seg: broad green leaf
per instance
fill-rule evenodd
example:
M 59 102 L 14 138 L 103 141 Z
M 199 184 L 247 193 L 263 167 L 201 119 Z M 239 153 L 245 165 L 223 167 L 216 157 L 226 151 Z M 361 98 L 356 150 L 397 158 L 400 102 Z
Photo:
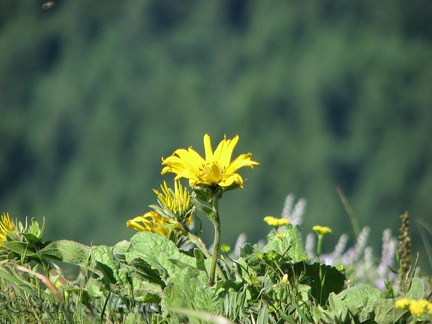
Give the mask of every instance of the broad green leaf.
M 141 232 L 134 235 L 131 239 L 131 248 L 126 255 L 126 259 L 128 263 L 134 259 L 139 258 L 143 260 L 151 266 L 167 276 L 173 275 L 180 267 L 189 266 L 195 267 L 196 263 L 195 258 L 188 256 L 183 253 L 181 253 L 174 243 L 159 235 L 149 232 Z
M 301 235 L 301 231 L 300 227 L 287 224 L 282 232 L 277 233 L 273 231 L 268 235 L 268 244 L 264 247 L 263 252 L 275 251 L 281 255 L 285 255 L 291 263 L 297 262 L 301 261 L 305 259 L 305 253 L 303 250 Z
M 214 289 L 210 288 L 208 283 L 208 279 L 204 272 L 203 272 L 191 267 L 187 267 L 172 274 L 163 293 L 161 305 L 165 311 L 169 311 L 173 308 L 180 308 L 193 309 L 208 312 L 214 314 L 218 313 L 219 307 Z
M 375 304 L 374 312 L 375 316 L 374 320 L 378 323 L 400 323 L 403 315 L 409 311 L 405 309 L 396 308 L 394 304 L 394 300 L 384 299 L 379 299 Z
M 334 267 L 327 265 L 316 263 L 311 265 L 304 262 L 298 262 L 294 264 L 286 263 L 281 265 L 282 269 L 287 273 L 290 280 L 298 281 L 298 283 L 312 287 L 311 288 L 311 293 L 315 300 L 322 306 L 326 304 L 330 293 L 337 293 L 341 292 L 344 286 L 345 276 Z
M 92 259 L 90 270 L 99 273 L 103 273 L 103 281 L 108 284 L 109 283 L 116 283 L 119 278 L 118 277 L 117 265 L 114 259 L 113 251 L 112 247 L 105 246 L 94 246 L 91 251 Z
M 41 258 L 49 258 L 73 264 L 86 266 L 89 259 L 91 249 L 90 247 L 73 241 L 65 240 L 58 240 L 60 241 L 55 241 L 49 244 L 38 252 Z
M 406 298 L 414 300 L 416 300 L 424 298 L 425 292 L 424 285 L 421 279 L 417 278 L 413 278 L 411 282 L 411 286 L 409 291 L 407 292 L 406 297 Z
M 352 317 L 357 320 L 362 321 L 370 320 L 374 316 L 373 313 L 376 304 L 380 299 L 384 298 L 383 293 L 378 289 L 371 286 L 365 285 L 359 285 L 347 289 L 336 295 L 332 295 L 332 303 L 335 308 L 336 306 L 335 312 L 343 312 L 343 309 L 347 309 Z
M 130 275 L 135 278 L 141 281 L 147 281 L 158 285 L 165 288 L 165 285 L 161 278 L 160 274 L 158 270 L 151 267 L 148 263 L 143 260 L 139 258 L 134 258 L 128 263 L 128 267 L 121 267 L 119 271 L 120 271 L 120 277 L 123 277 L 125 275 Z
M 113 252 L 114 256 L 118 259 L 124 259 L 125 257 L 125 255 L 128 250 L 130 246 L 130 242 L 125 240 L 118 242 L 117 244 L 113 246 Z

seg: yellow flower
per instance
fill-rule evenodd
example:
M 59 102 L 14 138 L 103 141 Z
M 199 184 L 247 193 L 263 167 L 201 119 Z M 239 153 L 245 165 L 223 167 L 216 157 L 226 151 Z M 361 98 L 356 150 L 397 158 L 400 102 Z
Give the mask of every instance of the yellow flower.
M 426 313 L 429 303 L 427 300 L 423 299 L 421 300 L 411 300 L 409 304 L 409 309 L 411 314 L 416 316 L 420 316 Z
M 313 231 L 314 231 L 319 235 L 325 235 L 331 233 L 332 233 L 332 232 L 331 228 L 324 226 L 323 226 L 315 225 L 317 226 L 313 226 Z
M 157 196 L 158 200 L 160 204 L 168 214 L 177 220 L 186 224 L 190 225 L 192 218 L 192 207 L 191 198 L 188 190 L 181 185 L 180 181 L 176 180 L 174 184 L 174 191 L 168 187 L 166 181 L 160 186 L 162 193 L 155 189 L 153 190 Z
M 204 138 L 205 159 L 200 156 L 191 146 L 187 149 L 178 149 L 169 157 L 161 160 L 164 167 L 161 173 L 164 174 L 171 172 L 177 174 L 175 180 L 182 178 L 187 178 L 191 187 L 200 186 L 209 187 L 213 189 L 220 187 L 224 189 L 228 189 L 236 187 L 243 187 L 243 179 L 236 171 L 241 168 L 247 166 L 252 168 L 260 163 L 251 160 L 252 153 L 242 154 L 232 161 L 231 160 L 233 151 L 239 139 L 238 135 L 231 140 L 227 140 L 226 135 L 213 153 L 210 136 L 205 133 Z
M 419 300 L 412 300 L 405 298 L 404 298 L 397 300 L 395 303 L 395 307 L 404 309 L 408 308 L 411 314 L 417 317 L 427 313 L 432 315 L 432 303 L 425 299 Z
M 265 218 L 264 216 L 264 220 L 269 226 L 276 227 L 277 227 L 289 224 L 288 223 L 288 220 L 284 218 L 276 218 L 272 216 L 266 216 Z
M 3 213 L 1 217 L 0 226 L 0 241 L 2 245 L 4 241 L 6 241 L 7 234 L 14 232 L 15 229 L 13 224 L 8 213 Z
M 400 308 L 402 309 L 407 308 L 410 304 L 410 300 L 406 298 L 401 298 L 403 299 L 400 299 L 396 301 L 395 302 L 395 306 L 396 308 Z
M 166 236 L 169 232 L 170 228 L 173 223 L 169 218 L 160 216 L 155 211 L 150 211 L 142 216 L 138 216 L 133 219 L 126 222 L 126 226 L 134 229 L 138 231 L 144 231 L 153 232 L 158 234 L 162 236 Z

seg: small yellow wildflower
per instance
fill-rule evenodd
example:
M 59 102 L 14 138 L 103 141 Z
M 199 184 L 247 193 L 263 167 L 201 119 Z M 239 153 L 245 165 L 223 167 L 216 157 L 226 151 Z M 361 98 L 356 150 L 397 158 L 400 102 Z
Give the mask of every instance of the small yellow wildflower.
M 401 298 L 403 299 L 396 300 L 395 303 L 395 307 L 398 308 L 405 309 L 403 308 L 408 308 L 408 307 L 410 304 L 410 300 L 406 298 Z
M 281 281 L 283 283 L 288 283 L 288 274 L 285 273 L 282 278 Z
M 7 235 L 13 232 L 14 232 L 15 229 L 13 224 L 8 213 L 3 213 L 1 217 L 0 226 L 0 241 L 2 245 L 6 239 Z
M 272 216 L 266 216 L 265 218 L 264 216 L 264 220 L 269 226 L 276 227 L 277 227 L 289 224 L 288 223 L 288 220 L 284 218 L 276 218 Z
M 332 233 L 332 232 L 331 228 L 324 226 L 315 225 L 317 226 L 313 226 L 313 232 L 314 230 L 317 234 L 318 235 L 325 235 L 331 233 Z
M 414 300 L 410 301 L 409 308 L 411 314 L 416 316 L 420 316 L 426 313 L 428 308 L 429 303 L 430 304 L 427 300 L 423 299 L 421 300 Z
M 398 308 L 406 309 L 408 308 L 411 314 L 418 317 L 423 315 L 427 313 L 432 315 L 432 303 L 425 299 L 417 300 L 412 300 L 405 298 L 404 298 L 397 300 L 395 303 L 395 307 Z
M 171 172 L 176 174 L 175 180 L 182 178 L 187 178 L 191 187 L 201 186 L 208 187 L 212 189 L 220 188 L 227 189 L 238 187 L 243 187 L 243 179 L 236 171 L 241 168 L 247 166 L 252 168 L 260 163 L 251 160 L 252 153 L 242 154 L 232 161 L 231 160 L 233 151 L 239 139 L 238 135 L 231 140 L 227 140 L 225 136 L 213 153 L 210 136 L 205 133 L 204 138 L 205 159 L 200 156 L 191 146 L 187 149 L 178 149 L 169 157 L 161 160 L 164 167 L 161 173 L 164 174 Z
M 170 229 L 165 225 L 169 225 L 174 224 L 172 220 L 166 217 L 162 217 L 155 212 L 151 210 L 142 216 L 138 216 L 133 219 L 126 222 L 126 226 L 134 229 L 138 231 L 144 231 L 153 232 L 158 234 L 162 236 L 166 236 L 169 232 Z

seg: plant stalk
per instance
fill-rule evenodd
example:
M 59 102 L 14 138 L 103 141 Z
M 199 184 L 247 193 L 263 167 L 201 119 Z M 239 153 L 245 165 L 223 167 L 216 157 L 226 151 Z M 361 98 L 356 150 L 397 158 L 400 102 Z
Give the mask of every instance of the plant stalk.
M 217 263 L 220 247 L 220 242 L 221 228 L 219 215 L 218 210 L 218 202 L 221 194 L 216 194 L 212 200 L 211 203 L 213 211 L 213 215 L 210 219 L 213 224 L 215 231 L 213 248 L 213 252 L 210 269 L 209 280 L 210 286 L 213 286 L 215 283 L 215 275 Z

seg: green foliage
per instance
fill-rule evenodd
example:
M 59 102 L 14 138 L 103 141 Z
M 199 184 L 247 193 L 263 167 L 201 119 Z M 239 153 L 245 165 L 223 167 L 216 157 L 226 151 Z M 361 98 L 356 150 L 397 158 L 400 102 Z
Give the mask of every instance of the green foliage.
M 209 276 L 210 261 L 199 247 L 188 251 L 180 248 L 172 241 L 155 233 L 139 232 L 128 241 L 122 241 L 113 246 L 87 246 L 76 242 L 65 240 L 43 243 L 38 222 L 33 221 L 31 226 L 18 225 L 10 237 L 20 237 L 15 241 L 5 241 L 1 253 L 3 260 L 0 270 L 0 298 L 5 306 L 0 312 L 3 319 L 11 319 L 17 310 L 20 320 L 54 322 L 110 321 L 116 323 L 157 323 L 162 322 L 179 323 L 188 322 L 221 324 L 238 322 L 245 323 L 347 323 L 370 322 L 387 323 L 406 322 L 412 318 L 406 309 L 396 308 L 394 297 L 368 285 L 346 286 L 345 275 L 332 266 L 316 262 L 307 262 L 302 246 L 301 231 L 298 226 L 287 225 L 279 231 L 273 230 L 268 236 L 268 243 L 261 248 L 247 243 L 241 248 L 239 257 L 224 254 L 218 262 L 220 269 L 215 285 L 210 285 Z M 409 290 L 404 297 L 414 301 L 425 298 L 427 290 L 423 281 L 415 276 L 409 280 Z M 71 278 L 67 278 L 56 262 L 75 265 L 81 270 Z
M 303 248 L 302 240 L 301 231 L 300 227 L 289 224 L 280 232 L 272 231 L 268 236 L 268 242 L 263 249 L 263 252 L 267 252 L 274 251 L 282 255 L 287 255 L 290 262 L 297 262 L 305 259 L 306 257 Z

